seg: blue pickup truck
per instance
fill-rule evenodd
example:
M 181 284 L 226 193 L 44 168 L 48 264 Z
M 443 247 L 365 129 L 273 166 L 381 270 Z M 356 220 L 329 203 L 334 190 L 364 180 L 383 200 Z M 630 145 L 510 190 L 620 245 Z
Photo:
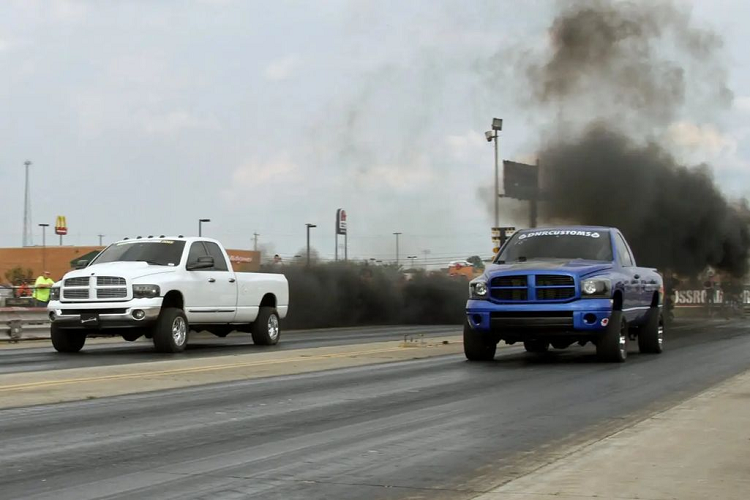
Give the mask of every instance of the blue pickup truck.
M 514 234 L 503 246 L 483 275 L 471 281 L 464 330 L 464 352 L 469 361 L 488 361 L 494 358 L 497 344 L 502 340 L 509 344 L 523 342 L 526 350 L 533 353 L 546 352 L 550 346 L 562 350 L 577 342 L 582 346 L 591 341 L 596 347 L 597 354 L 603 361 L 622 362 L 627 358 L 628 341 L 637 339 L 640 353 L 658 353 L 662 351 L 664 324 L 662 316 L 663 284 L 661 276 L 653 269 L 637 267 L 632 251 L 620 231 L 614 228 L 579 226 L 523 230 Z

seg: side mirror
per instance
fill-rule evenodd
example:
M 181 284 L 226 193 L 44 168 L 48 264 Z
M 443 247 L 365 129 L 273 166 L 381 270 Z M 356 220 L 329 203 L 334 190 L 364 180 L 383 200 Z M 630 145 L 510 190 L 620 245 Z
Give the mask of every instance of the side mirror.
M 78 260 L 75 264 L 75 269 L 77 270 L 85 268 L 88 266 L 89 262 L 88 260 Z
M 214 261 L 213 257 L 206 256 L 204 257 L 199 257 L 196 262 L 189 263 L 186 267 L 187 270 L 195 270 L 206 269 L 214 267 Z

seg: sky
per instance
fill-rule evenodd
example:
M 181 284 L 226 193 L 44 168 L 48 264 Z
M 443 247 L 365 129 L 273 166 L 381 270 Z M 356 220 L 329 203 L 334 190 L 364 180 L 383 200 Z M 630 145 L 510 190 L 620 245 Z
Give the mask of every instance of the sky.
M 0 248 L 22 245 L 25 159 L 31 160 L 31 194 L 35 244 L 41 244 L 40 222 L 54 225 L 56 215 L 66 215 L 69 228 L 66 244 L 89 245 L 135 235 L 197 234 L 198 218 L 210 218 L 203 235 L 217 238 L 231 248 L 252 248 L 254 232 L 264 250 L 291 257 L 305 247 L 305 223 L 314 223 L 310 241 L 323 258 L 333 258 L 335 211 L 343 207 L 348 213 L 350 258 L 394 260 L 396 251 L 394 232 L 400 232 L 400 259 L 413 254 L 436 263 L 491 252 L 492 207 L 484 194 L 493 182 L 494 152 L 483 136 L 494 116 L 505 119 L 499 142 L 501 159 L 534 161 L 545 117 L 530 111 L 523 99 L 525 76 L 519 66 L 526 51 L 544 49 L 557 4 L 554 0 L 398 1 L 242 1 L 238 0 L 146 1 L 11 0 L 0 3 L 0 173 L 2 196 Z M 712 164 L 717 182 L 730 197 L 750 196 L 750 51 L 750 36 L 743 24 L 750 16 L 750 4 L 740 0 L 675 0 L 691 11 L 695 23 L 720 33 L 734 100 L 731 108 L 715 116 L 698 111 L 670 125 L 664 138 L 685 162 Z M 503 202 L 501 224 L 524 225 L 517 202 Z

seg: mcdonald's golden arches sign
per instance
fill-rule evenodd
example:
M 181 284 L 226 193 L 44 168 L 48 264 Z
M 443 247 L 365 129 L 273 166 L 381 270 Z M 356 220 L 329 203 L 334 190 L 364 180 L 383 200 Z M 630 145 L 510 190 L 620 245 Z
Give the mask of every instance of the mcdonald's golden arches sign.
M 57 216 L 56 220 L 55 229 L 55 234 L 60 235 L 67 235 L 68 230 L 67 226 L 66 217 L 64 216 Z

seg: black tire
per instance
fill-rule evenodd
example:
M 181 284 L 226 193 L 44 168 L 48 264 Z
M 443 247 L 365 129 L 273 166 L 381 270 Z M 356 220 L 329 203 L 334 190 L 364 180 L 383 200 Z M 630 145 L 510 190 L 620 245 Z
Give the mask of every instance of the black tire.
M 260 308 L 258 316 L 252 325 L 251 332 L 253 342 L 258 345 L 276 345 L 280 337 L 280 322 L 277 310 L 273 307 L 264 307 Z
M 549 348 L 549 343 L 545 341 L 535 340 L 530 341 L 524 341 L 524 347 L 527 352 L 532 353 L 546 353 Z
M 605 330 L 597 343 L 596 349 L 597 355 L 602 361 L 609 362 L 624 362 L 627 358 L 628 336 L 628 326 L 622 311 L 613 311 L 608 324 Z
M 53 346 L 56 351 L 63 353 L 76 353 L 80 351 L 84 345 L 86 340 L 86 335 L 84 331 L 79 329 L 62 329 L 57 325 L 52 322 L 51 329 L 51 338 Z
M 664 319 L 659 307 L 651 307 L 647 313 L 645 325 L 639 329 L 638 336 L 638 341 L 639 351 L 643 353 L 660 354 L 663 350 Z
M 177 308 L 164 308 L 161 312 L 157 321 L 153 328 L 152 335 L 153 342 L 155 347 L 158 352 L 171 353 L 176 353 L 184 351 L 188 343 L 189 327 L 186 316 L 182 310 Z
M 468 323 L 464 323 L 463 344 L 466 358 L 470 361 L 492 361 L 495 356 L 497 346 L 497 342 L 487 333 L 483 334 L 477 332 L 470 327 Z

